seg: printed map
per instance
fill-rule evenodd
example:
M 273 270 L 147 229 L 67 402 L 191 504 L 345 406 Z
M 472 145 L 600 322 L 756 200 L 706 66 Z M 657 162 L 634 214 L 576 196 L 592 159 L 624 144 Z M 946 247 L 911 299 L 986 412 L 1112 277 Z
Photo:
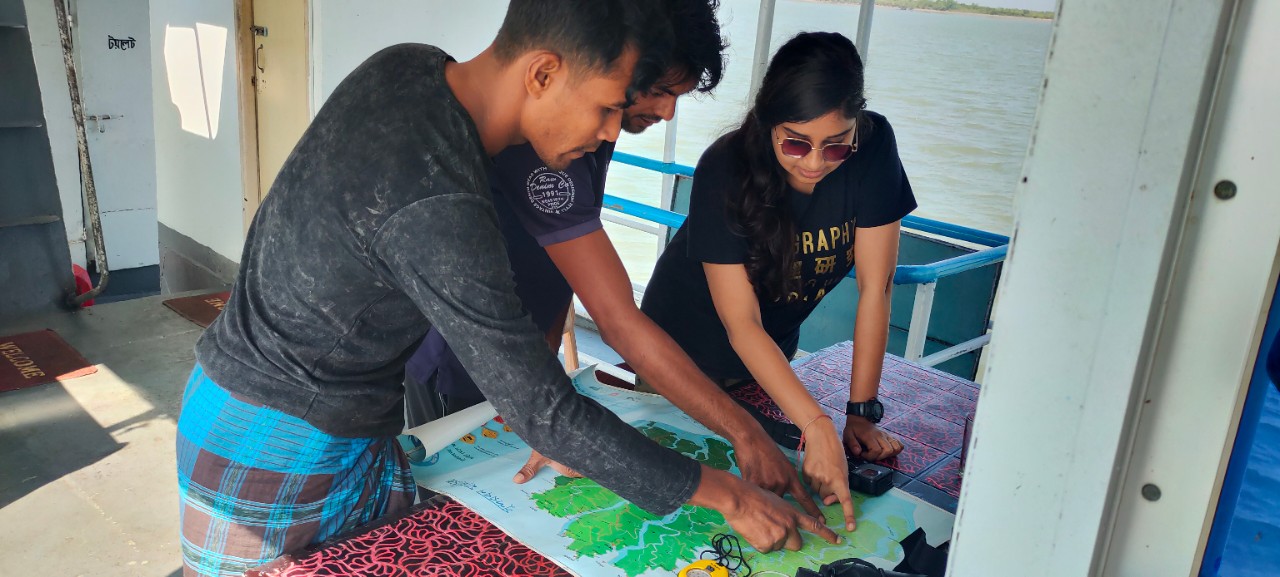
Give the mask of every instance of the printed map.
M 637 577 L 668 577 L 706 552 L 714 535 L 732 531 L 721 515 L 713 510 L 686 506 L 664 517 L 652 516 L 590 480 L 554 476 L 549 468 L 524 485 L 516 485 L 510 479 L 531 453 L 529 448 L 497 418 L 413 468 L 418 484 L 454 498 L 574 574 Z M 897 543 L 918 527 L 924 528 L 932 545 L 949 539 L 954 516 L 897 489 L 874 499 L 855 494 L 858 525 L 855 532 L 845 532 L 841 521 L 832 525 L 845 541 L 837 546 L 804 532 L 805 544 L 801 551 L 760 554 L 747 547 L 747 558 L 753 571 L 770 570 L 793 576 L 798 567 L 818 568 L 821 564 L 856 556 L 888 569 L 900 562 L 903 551 Z M 574 383 L 582 393 L 593 398 L 657 442 L 715 468 L 738 473 L 731 446 L 660 397 L 606 386 L 596 381 L 590 367 L 575 375 Z M 824 513 L 832 522 L 842 518 L 838 504 L 824 508 Z

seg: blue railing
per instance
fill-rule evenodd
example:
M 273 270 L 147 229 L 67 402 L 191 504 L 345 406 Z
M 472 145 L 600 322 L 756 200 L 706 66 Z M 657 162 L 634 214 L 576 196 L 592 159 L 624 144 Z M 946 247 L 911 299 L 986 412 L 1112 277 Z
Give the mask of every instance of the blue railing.
M 673 228 L 679 228 L 686 219 L 685 215 L 607 194 L 603 198 L 603 208 Z
M 1009 237 L 981 230 L 916 216 L 908 215 L 902 219 L 902 224 L 906 228 L 938 235 L 957 240 L 990 247 L 997 247 L 1009 244 Z
M 898 265 L 894 277 L 894 285 L 933 283 L 942 278 L 1002 261 L 1007 257 L 1008 245 L 986 249 L 925 265 Z M 853 271 L 848 275 L 853 278 Z
M 894 278 L 894 284 L 923 284 L 932 283 L 942 278 L 1002 261 L 1007 257 L 1009 237 L 980 230 L 915 216 L 908 216 L 903 219 L 903 227 L 985 246 L 990 248 L 925 265 L 898 265 Z M 672 228 L 680 228 L 686 216 L 675 212 L 606 194 L 603 199 L 603 208 Z M 693 177 L 693 168 L 675 163 L 667 163 L 626 153 L 616 152 L 613 157 L 614 161 L 662 173 L 688 177 Z M 852 270 L 848 276 L 855 276 Z
M 695 170 L 691 167 L 672 162 L 664 162 L 648 158 L 621 152 L 615 152 L 613 156 L 613 160 L 621 163 L 646 169 L 665 174 L 684 176 L 692 178 Z

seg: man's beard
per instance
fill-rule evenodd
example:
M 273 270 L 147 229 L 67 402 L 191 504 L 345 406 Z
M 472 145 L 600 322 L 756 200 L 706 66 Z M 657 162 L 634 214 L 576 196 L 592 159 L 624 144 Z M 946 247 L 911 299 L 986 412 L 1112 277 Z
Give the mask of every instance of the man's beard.
M 639 134 L 643 132 L 649 127 L 661 121 L 661 118 L 654 116 L 636 116 L 623 124 L 623 130 L 628 133 L 633 134 Z

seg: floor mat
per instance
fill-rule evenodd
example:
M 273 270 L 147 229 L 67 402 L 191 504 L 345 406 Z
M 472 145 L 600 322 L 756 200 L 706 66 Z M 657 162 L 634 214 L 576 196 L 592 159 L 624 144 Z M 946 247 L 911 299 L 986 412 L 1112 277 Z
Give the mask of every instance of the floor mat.
M 78 377 L 94 373 L 98 370 L 52 330 L 46 329 L 12 336 L 0 337 L 0 392 L 6 392 Z
M 208 327 L 221 312 L 230 296 L 229 290 L 220 292 L 177 298 L 164 301 L 163 304 L 185 318 L 203 327 Z

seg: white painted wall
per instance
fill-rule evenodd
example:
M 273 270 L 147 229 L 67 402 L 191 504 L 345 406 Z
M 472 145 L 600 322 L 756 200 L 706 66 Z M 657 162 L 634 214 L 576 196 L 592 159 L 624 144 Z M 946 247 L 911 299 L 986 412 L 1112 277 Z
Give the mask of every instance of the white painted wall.
M 1237 315 L 1250 305 L 1239 290 L 1223 290 L 1186 303 L 1179 298 L 1186 274 L 1173 274 L 1177 256 L 1200 253 L 1202 240 L 1192 235 L 1210 194 L 1194 177 L 1226 27 L 1231 0 L 1073 0 L 1056 21 L 1032 143 L 1016 195 L 1015 232 L 999 289 L 992 340 L 960 498 L 948 574 L 955 575 L 1035 575 L 1039 577 L 1188 575 L 1204 513 L 1215 502 L 1205 489 L 1217 470 L 1229 412 L 1223 403 L 1199 402 L 1205 396 L 1234 401 L 1245 350 L 1237 347 L 1234 361 L 1223 347 L 1223 327 L 1230 324 L 1240 337 L 1262 325 L 1246 329 Z M 1156 520 L 1134 534 L 1115 522 L 1117 502 L 1160 510 L 1140 520 Z M 1274 259 L 1276 235 L 1244 218 L 1233 222 Z M 1195 426 L 1179 435 L 1134 438 L 1135 427 L 1153 417 L 1169 427 Z M 1161 352 L 1175 350 L 1198 369 L 1168 379 Z M 1246 286 L 1215 267 L 1192 268 L 1192 276 Z M 1166 496 L 1156 506 L 1135 493 L 1146 482 L 1159 482 Z M 1173 464 L 1149 465 L 1131 457 L 1133 451 L 1154 450 L 1162 456 L 1174 455 Z M 1217 251 L 1221 265 L 1248 268 L 1256 261 Z M 1168 349 L 1168 338 L 1186 338 L 1178 330 L 1196 333 L 1187 349 Z M 1274 214 L 1269 202 L 1243 203 L 1263 219 Z M 1231 319 L 1217 325 L 1183 323 L 1206 315 Z M 1124 560 L 1104 567 L 1108 545 L 1130 550 L 1110 552 Z M 1159 419 L 1168 406 L 1180 410 L 1181 419 Z M 1198 314 L 1184 318 L 1176 309 L 1193 304 Z M 1259 151 L 1258 166 L 1270 165 Z M 1140 559 L 1157 564 L 1129 564 Z
M 70 100 L 53 2 L 42 0 L 24 0 L 36 68 L 41 90 L 46 127 L 49 135 L 57 184 L 61 198 L 63 218 L 67 233 L 72 262 L 85 267 L 86 261 L 84 212 L 82 206 L 78 158 Z
M 233 8 L 231 3 L 184 0 L 151 0 L 150 5 L 150 36 L 139 43 L 151 49 L 151 91 L 155 144 L 155 210 L 135 226 L 154 232 L 154 219 L 237 262 L 242 248 L 240 162 L 233 34 Z M 25 4 L 63 210 L 73 263 L 86 264 L 85 231 L 75 134 L 53 3 L 41 0 L 26 0 Z M 150 234 L 141 249 L 155 251 L 154 234 Z M 115 241 L 108 235 L 108 248 L 137 240 Z M 121 269 L 126 262 L 111 259 L 111 268 Z M 100 189 L 101 196 L 111 193 Z
M 243 245 L 241 162 L 234 32 L 234 3 L 191 0 L 151 0 L 151 33 L 158 214 L 159 222 L 238 263 Z
M 233 3 L 190 0 L 150 0 L 150 47 L 155 151 L 156 212 L 159 222 L 237 262 L 243 246 L 241 172 L 235 56 Z M 383 47 L 402 42 L 423 42 L 440 46 L 462 61 L 484 49 L 498 30 L 507 0 L 474 0 L 464 12 L 446 2 L 407 0 L 366 3 L 354 0 L 312 0 L 311 9 L 313 111 L 360 62 Z M 80 207 L 79 172 L 68 96 L 51 1 L 26 0 L 52 145 L 73 257 L 83 264 L 83 212 Z
M 156 216 L 159 222 L 238 263 L 243 246 L 241 170 L 232 3 L 191 0 L 150 0 L 150 7 L 151 93 L 155 141 Z M 312 62 L 311 95 L 314 111 L 350 71 L 379 49 L 401 42 L 422 42 L 438 45 L 460 60 L 467 60 L 486 47 L 498 30 L 507 0 L 473 0 L 464 12 L 447 2 L 412 0 L 391 0 L 374 4 L 351 0 L 313 0 L 311 7 Z M 52 1 L 26 0 L 36 61 L 72 255 L 76 263 L 85 263 L 84 226 L 75 138 Z
M 456 3 L 418 0 L 382 0 L 375 2 L 356 0 L 312 0 L 311 32 L 312 36 L 312 110 L 313 114 L 342 79 L 364 60 L 382 48 L 404 42 L 420 42 L 438 46 L 460 61 L 470 59 L 486 47 L 496 34 L 506 10 L 507 0 L 469 0 L 461 10 Z

